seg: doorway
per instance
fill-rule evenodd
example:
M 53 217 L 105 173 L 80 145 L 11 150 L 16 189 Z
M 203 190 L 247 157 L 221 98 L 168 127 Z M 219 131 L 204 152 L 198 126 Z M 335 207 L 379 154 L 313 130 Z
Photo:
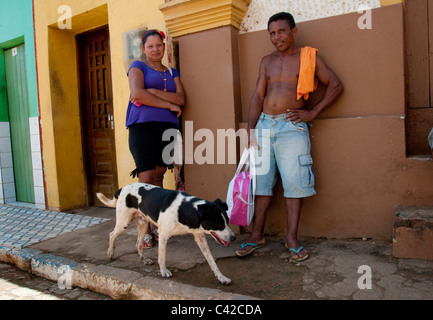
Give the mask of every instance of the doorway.
M 16 202 L 35 203 L 31 145 L 30 138 L 29 117 L 30 113 L 28 95 L 26 62 L 25 57 L 25 44 L 23 44 L 8 50 L 4 50 L 8 107 L 9 118 L 14 180 L 16 197 Z
M 95 194 L 101 192 L 111 198 L 118 189 L 113 109 L 109 38 L 108 26 L 104 28 L 77 36 L 78 52 L 78 62 L 80 74 L 80 102 L 82 129 L 84 162 L 85 163 L 88 194 L 88 205 L 101 205 Z

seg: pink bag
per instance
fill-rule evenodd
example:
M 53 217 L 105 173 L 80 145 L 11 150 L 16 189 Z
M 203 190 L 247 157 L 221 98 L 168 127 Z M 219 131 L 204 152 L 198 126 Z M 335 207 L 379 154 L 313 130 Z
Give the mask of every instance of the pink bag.
M 230 218 L 230 223 L 241 226 L 247 226 L 251 223 L 254 213 L 255 176 L 254 149 L 250 148 L 245 150 L 241 158 L 238 168 L 234 177 L 230 183 L 227 196 L 228 214 Z M 244 170 L 241 169 L 245 166 Z

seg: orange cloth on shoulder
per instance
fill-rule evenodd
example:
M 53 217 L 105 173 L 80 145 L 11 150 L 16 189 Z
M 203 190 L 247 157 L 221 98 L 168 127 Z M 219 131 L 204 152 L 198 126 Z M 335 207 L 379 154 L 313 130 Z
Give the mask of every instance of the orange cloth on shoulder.
M 318 85 L 318 80 L 315 76 L 316 62 L 316 57 L 318 50 L 314 48 L 309 47 L 305 47 L 301 49 L 300 62 L 300 68 L 298 84 L 297 91 L 297 100 L 300 100 L 303 96 L 306 101 L 309 97 L 309 94 L 316 90 Z

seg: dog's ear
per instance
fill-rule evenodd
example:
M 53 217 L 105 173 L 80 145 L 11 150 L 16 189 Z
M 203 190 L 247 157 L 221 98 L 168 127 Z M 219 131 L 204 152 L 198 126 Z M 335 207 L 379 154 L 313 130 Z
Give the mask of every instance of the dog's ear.
M 220 199 L 219 198 L 215 200 L 214 203 L 225 211 L 229 210 L 228 209 L 228 205 Z
M 201 217 L 203 217 L 210 213 L 212 208 L 211 205 L 205 203 L 205 204 L 198 205 L 198 210 L 200 218 Z
M 201 227 L 205 230 L 223 230 L 225 226 L 225 220 L 223 219 L 223 215 L 220 208 L 213 203 L 204 203 L 206 204 L 198 205 L 199 217 Z

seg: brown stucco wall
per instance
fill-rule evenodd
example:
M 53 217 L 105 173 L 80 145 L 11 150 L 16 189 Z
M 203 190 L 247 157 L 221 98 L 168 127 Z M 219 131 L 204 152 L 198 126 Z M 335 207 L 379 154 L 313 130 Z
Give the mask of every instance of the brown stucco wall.
M 433 205 L 433 166 L 431 161 L 410 159 L 406 158 L 403 14 L 402 5 L 398 4 L 373 10 L 373 29 L 359 30 L 357 22 L 362 15 L 355 13 L 300 23 L 297 38 L 298 46 L 307 45 L 319 48 L 319 53 L 327 63 L 339 76 L 345 87 L 345 91 L 334 106 L 313 122 L 311 133 L 317 195 L 305 200 L 299 232 L 301 236 L 337 238 L 367 237 L 391 239 L 395 207 L 399 205 Z M 200 128 L 237 128 L 247 121 L 249 101 L 255 86 L 261 57 L 273 51 L 267 31 L 239 34 L 239 64 L 240 78 L 237 77 L 237 30 L 230 26 L 184 36 L 175 40 L 179 42 L 181 73 L 187 94 L 187 102 L 183 120 L 194 120 L 194 132 Z M 186 191 L 212 200 L 217 197 L 225 197 L 228 185 L 237 165 L 201 165 L 194 164 L 185 166 Z M 272 234 L 286 234 L 286 213 L 281 185 L 278 181 L 273 202 L 267 219 L 266 232 Z M 320 88 L 310 102 L 314 104 L 321 92 Z
M 179 44 L 179 56 L 181 75 L 186 94 L 186 104 L 182 118 L 184 125 L 185 161 L 201 148 L 206 141 L 213 145 L 215 150 L 214 163 L 202 165 L 195 162 L 191 164 L 186 163 L 184 168 L 187 192 L 211 200 L 218 198 L 225 200 L 228 182 L 236 169 L 236 165 L 218 165 L 216 155 L 217 145 L 216 138 L 218 129 L 236 129 L 241 117 L 241 105 L 239 75 L 238 32 L 236 28 L 229 26 L 192 34 L 175 39 Z M 192 142 L 192 137 L 201 129 L 209 129 L 215 138 L 214 142 L 206 138 L 194 137 L 199 141 Z M 192 122 L 192 132 L 187 130 L 186 122 Z

